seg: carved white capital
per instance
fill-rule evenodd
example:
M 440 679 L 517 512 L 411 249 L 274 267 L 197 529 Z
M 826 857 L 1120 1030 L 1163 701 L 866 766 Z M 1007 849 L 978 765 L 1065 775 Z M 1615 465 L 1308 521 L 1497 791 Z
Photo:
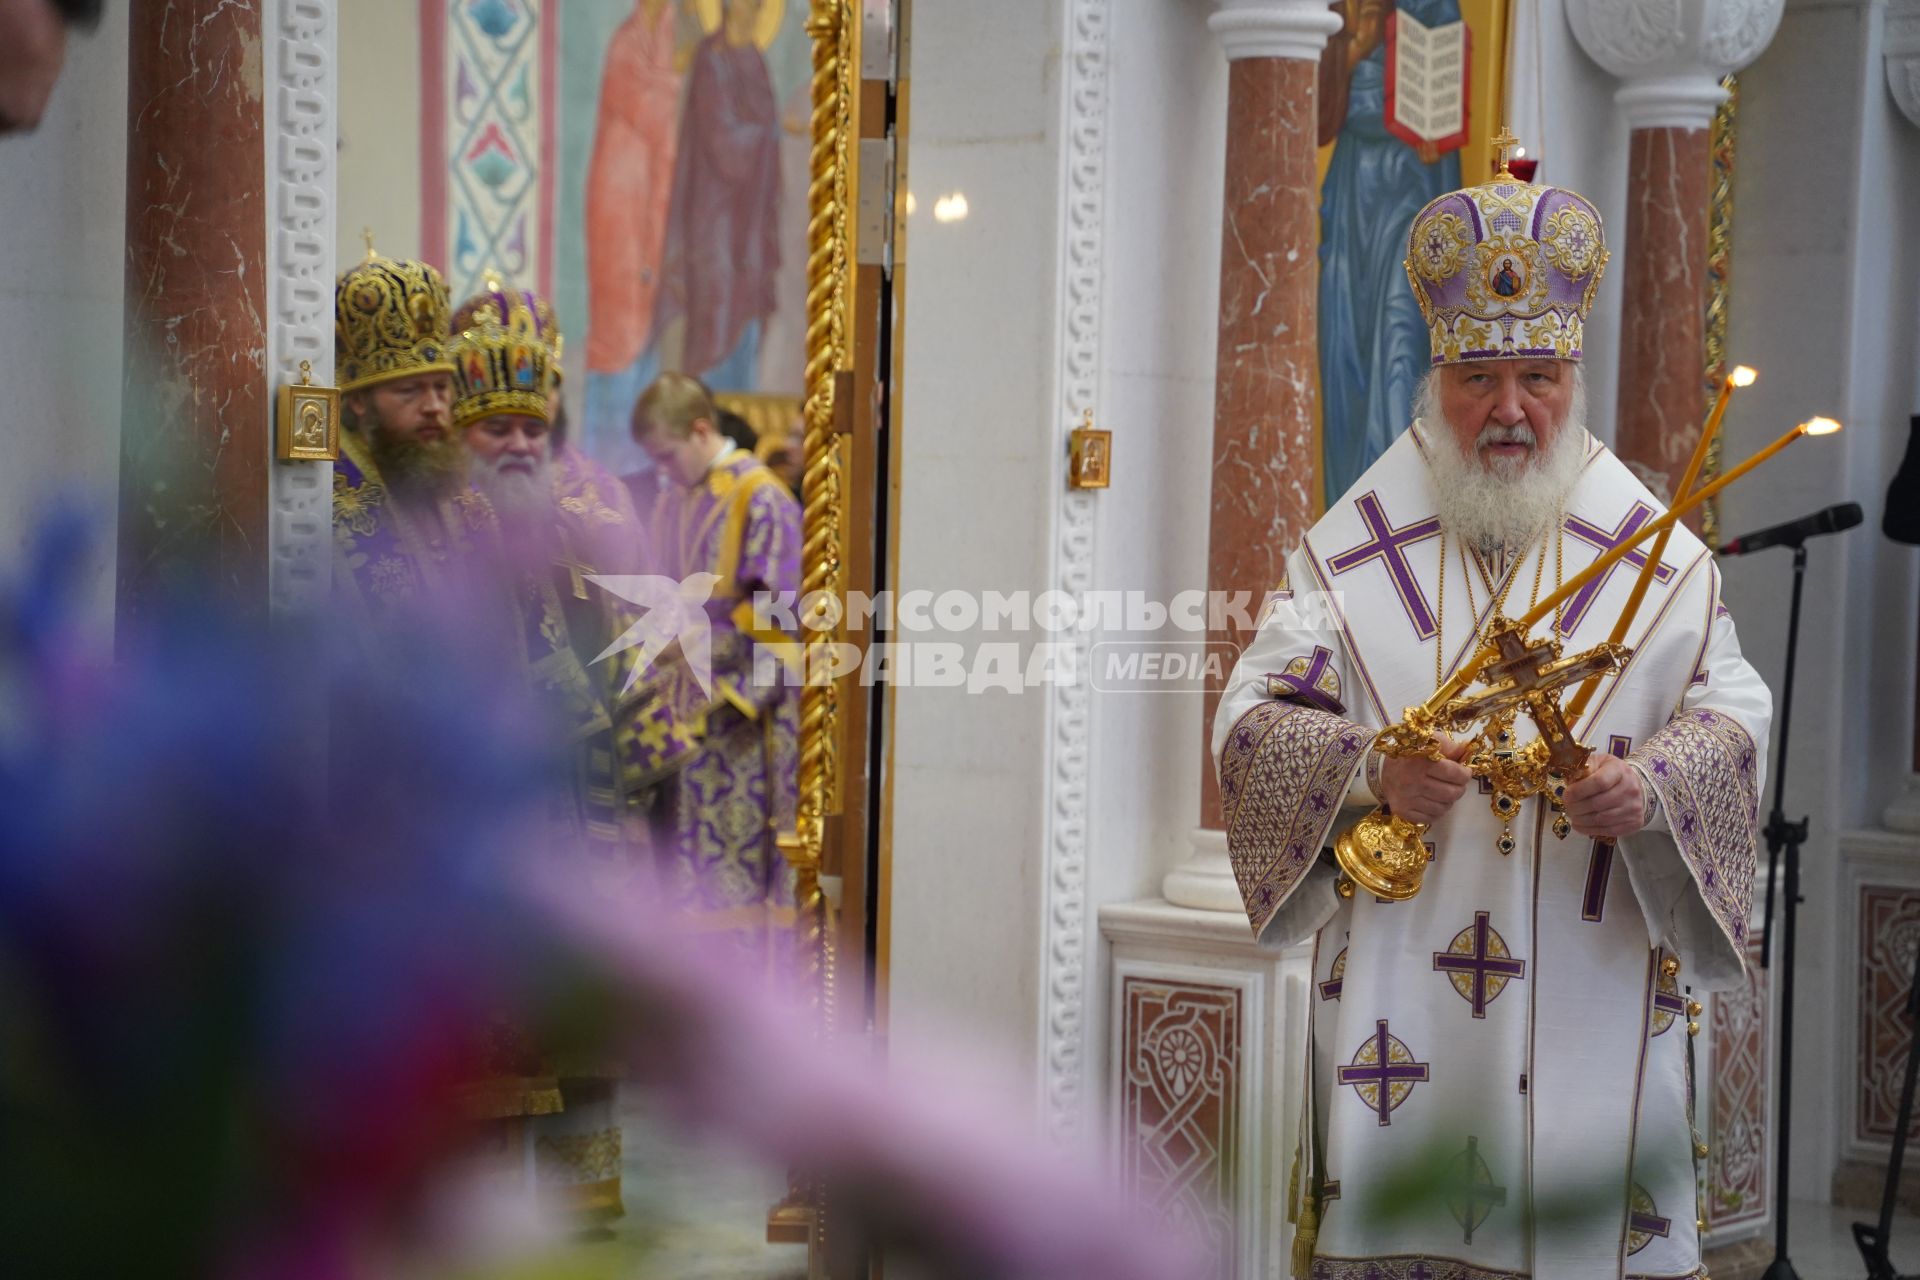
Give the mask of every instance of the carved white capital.
M 1565 6 L 1570 26 L 1585 52 L 1594 62 L 1625 83 L 1615 96 L 1632 127 L 1707 128 L 1725 95 L 1717 81 L 1751 63 L 1766 47 L 1779 25 L 1785 0 L 1582 0 Z
M 1920 126 L 1920 0 L 1889 0 L 1885 19 L 1884 48 L 1889 89 L 1900 110 L 1910 122 Z
M 1229 61 L 1253 58 L 1286 58 L 1317 62 L 1330 36 L 1339 30 L 1342 21 L 1325 0 L 1216 0 L 1217 10 L 1208 20 L 1209 27 L 1220 40 Z

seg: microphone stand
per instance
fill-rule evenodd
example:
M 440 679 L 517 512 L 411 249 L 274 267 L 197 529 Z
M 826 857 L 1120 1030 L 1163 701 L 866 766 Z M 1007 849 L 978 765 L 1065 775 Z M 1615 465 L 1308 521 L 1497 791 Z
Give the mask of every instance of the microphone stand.
M 1779 1102 L 1777 1121 L 1775 1256 L 1761 1280 L 1799 1280 L 1788 1256 L 1788 1224 L 1794 985 L 1795 931 L 1799 893 L 1799 852 L 1808 835 L 1809 819 L 1805 816 L 1791 823 L 1784 816 L 1784 787 L 1806 554 L 1804 542 L 1793 543 L 1793 578 L 1783 687 L 1780 701 L 1772 810 L 1763 831 L 1769 853 L 1765 929 L 1761 965 L 1771 969 L 1774 870 L 1784 852 L 1785 868 L 1780 983 Z

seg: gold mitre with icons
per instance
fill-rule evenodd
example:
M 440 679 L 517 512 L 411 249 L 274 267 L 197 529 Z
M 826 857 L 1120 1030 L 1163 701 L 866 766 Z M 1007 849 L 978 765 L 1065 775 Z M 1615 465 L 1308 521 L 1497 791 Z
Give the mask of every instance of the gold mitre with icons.
M 436 268 L 421 261 L 389 259 L 375 252 L 369 232 L 367 259 L 339 277 L 336 288 L 336 363 L 342 391 L 350 393 L 398 378 L 422 374 L 455 372 L 448 351 L 450 299 L 446 284 Z
M 1513 174 L 1507 153 L 1518 140 L 1505 129 L 1492 141 L 1500 156 L 1500 170 L 1491 181 L 1439 196 L 1418 213 L 1411 224 L 1405 270 L 1428 326 L 1433 365 L 1488 359 L 1542 357 L 1579 361 L 1583 354 L 1584 326 L 1608 258 L 1599 211 L 1583 196 L 1564 188 L 1534 184 Z
M 533 291 L 509 287 L 498 273 L 487 272 L 482 292 L 464 302 L 454 315 L 452 354 L 457 391 L 452 415 L 457 428 L 490 416 L 512 413 L 551 422 L 551 399 L 560 384 L 561 337 L 552 306 Z

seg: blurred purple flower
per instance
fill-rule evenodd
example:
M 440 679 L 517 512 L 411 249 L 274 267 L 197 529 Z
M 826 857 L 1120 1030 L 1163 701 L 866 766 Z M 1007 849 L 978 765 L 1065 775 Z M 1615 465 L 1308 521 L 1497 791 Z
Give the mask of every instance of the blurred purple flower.
M 265 630 L 191 597 L 122 634 L 114 662 L 76 624 L 71 590 L 88 542 L 84 523 L 66 516 L 49 523 L 24 578 L 0 599 L 0 1187 L 0 1274 L 346 1280 L 430 1237 L 431 1207 L 468 1132 L 457 1102 L 503 1018 L 546 1047 L 623 1062 L 690 1116 L 777 1161 L 817 1171 L 881 1242 L 915 1251 L 943 1275 L 1161 1280 L 1193 1274 L 1189 1259 L 1090 1170 L 1019 1137 L 1030 1102 L 981 1090 L 984 1069 L 953 1059 L 944 1077 L 886 1078 L 859 1048 L 822 1046 L 795 999 L 779 999 L 643 898 L 589 897 L 548 839 L 544 806 L 566 758 L 544 713 L 464 626 L 392 629 L 372 656 L 366 638 Z

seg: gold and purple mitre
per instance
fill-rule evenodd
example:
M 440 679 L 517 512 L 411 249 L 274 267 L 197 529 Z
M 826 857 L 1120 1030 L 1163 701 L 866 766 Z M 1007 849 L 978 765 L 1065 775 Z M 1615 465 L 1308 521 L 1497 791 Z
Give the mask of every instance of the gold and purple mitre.
M 438 270 L 423 262 L 389 259 L 374 252 L 369 235 L 368 256 L 362 263 L 339 276 L 336 287 L 336 371 L 343 391 L 352 392 L 397 378 L 429 373 L 454 373 L 449 353 L 449 292 Z
M 1504 164 L 1492 181 L 1446 194 L 1428 203 L 1412 221 L 1405 269 L 1429 329 L 1433 365 L 1484 359 L 1539 357 L 1581 360 L 1584 325 L 1608 257 L 1598 212 L 1589 200 L 1569 190 L 1522 181 Z
M 532 291 L 509 288 L 497 274 L 489 272 L 482 292 L 463 303 L 453 317 L 456 394 L 453 417 L 457 428 L 496 414 L 519 414 L 551 422 L 551 396 L 560 384 L 560 334 L 552 306 Z

